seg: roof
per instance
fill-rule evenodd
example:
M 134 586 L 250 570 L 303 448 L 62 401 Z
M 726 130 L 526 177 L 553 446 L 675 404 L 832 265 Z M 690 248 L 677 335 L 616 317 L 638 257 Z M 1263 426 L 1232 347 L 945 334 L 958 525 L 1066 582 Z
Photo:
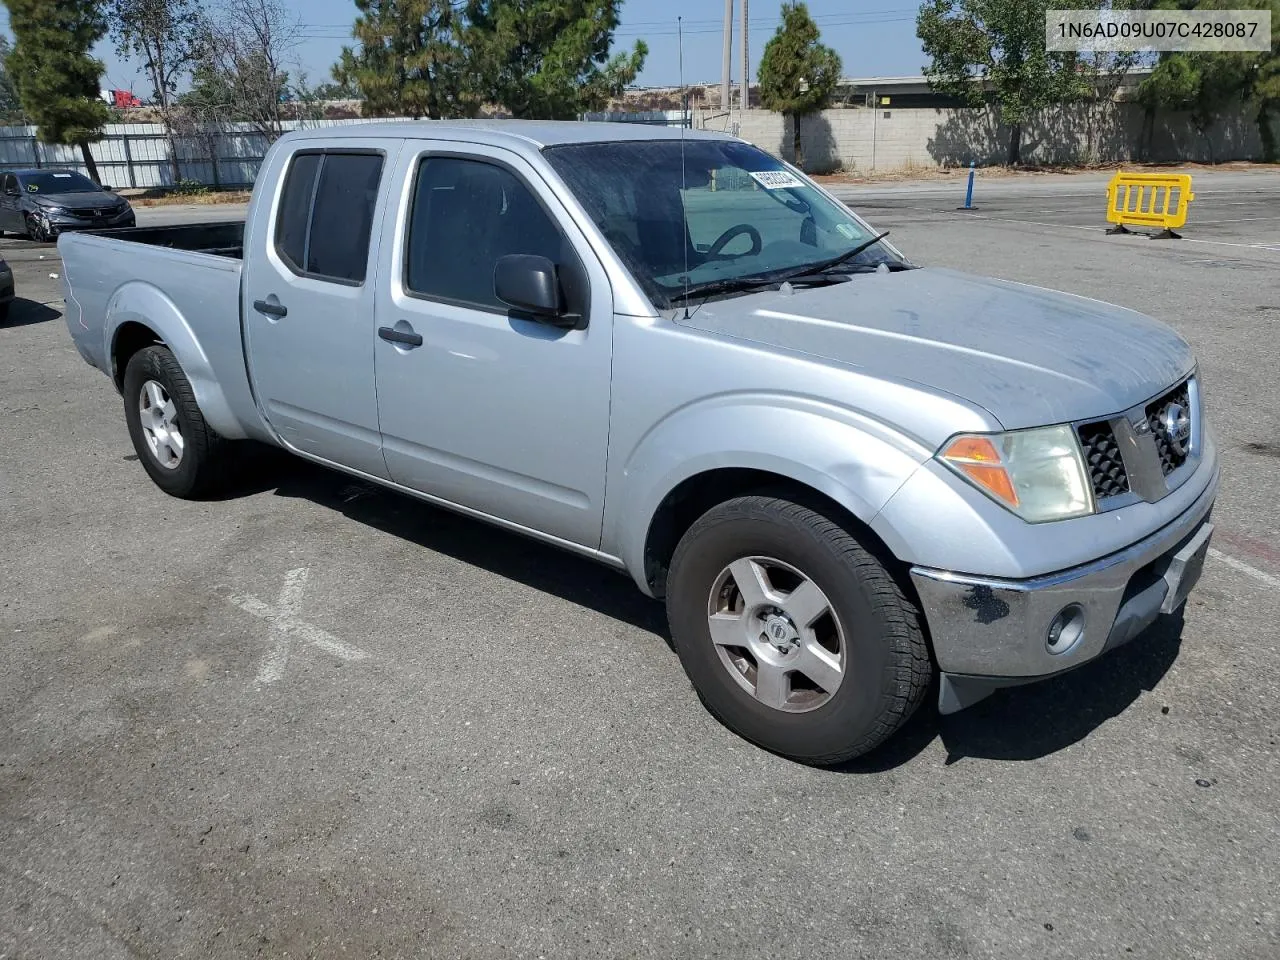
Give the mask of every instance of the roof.
M 516 140 L 541 147 L 568 144 L 633 140 L 680 140 L 681 128 L 639 123 L 494 119 L 490 120 L 389 121 L 346 124 L 308 128 L 285 134 L 288 139 L 396 137 L 432 139 L 473 139 L 481 133 L 488 142 L 504 139 Z M 682 138 L 690 140 L 718 140 L 735 139 L 728 134 L 684 128 Z
M 42 167 L 40 168 L 32 167 L 30 168 L 11 169 L 0 171 L 0 175 L 7 174 L 12 174 L 17 176 L 35 174 L 62 173 L 81 173 L 72 167 Z

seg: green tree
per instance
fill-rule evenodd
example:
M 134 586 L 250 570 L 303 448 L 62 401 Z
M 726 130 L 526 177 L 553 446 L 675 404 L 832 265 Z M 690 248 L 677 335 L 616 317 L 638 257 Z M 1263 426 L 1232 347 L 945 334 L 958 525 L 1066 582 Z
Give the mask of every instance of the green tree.
M 782 4 L 782 23 L 764 48 L 758 71 L 759 90 L 763 105 L 790 118 L 793 126 L 793 146 L 795 163 L 803 169 L 803 158 L 800 125 L 801 118 L 825 107 L 839 80 L 842 66 L 840 58 L 835 51 L 819 42 L 819 31 L 803 2 Z
M 317 85 L 308 92 L 317 101 L 353 100 L 361 96 L 359 89 L 345 82 L 325 82 Z
M 468 66 L 468 87 L 503 106 L 517 118 L 572 119 L 585 112 L 603 109 L 611 98 L 619 95 L 642 69 L 649 48 L 639 40 L 631 51 L 610 56 L 613 34 L 618 25 L 621 0 L 467 0 L 463 43 Z
M 179 80 L 189 72 L 200 51 L 201 29 L 201 11 L 198 0 L 107 0 L 112 36 L 119 55 L 140 60 L 152 87 L 154 103 L 158 109 L 168 137 L 172 177 L 175 184 L 182 180 L 174 131 L 174 116 Z
M 451 0 L 355 0 L 359 14 L 352 31 L 359 46 L 343 48 L 340 61 L 333 69 L 334 78 L 341 84 L 359 89 L 364 99 L 363 113 L 370 116 L 409 115 L 416 119 L 424 116 L 435 119 L 465 115 L 469 112 L 462 83 L 464 54 L 459 44 L 460 17 Z
M 5 0 L 16 43 L 5 64 L 17 85 L 23 110 L 37 126 L 39 138 L 45 142 L 79 146 L 90 177 L 98 182 L 98 172 L 89 145 L 102 139 L 103 129 L 110 116 L 108 105 L 100 98 L 100 81 L 105 66 L 88 51 L 106 34 L 107 22 L 94 0 Z
M 1256 119 L 1263 148 L 1263 159 L 1270 163 L 1280 162 L 1280 143 L 1277 143 L 1276 128 L 1280 123 L 1280 2 L 1273 0 L 1271 17 L 1272 27 L 1271 47 L 1269 53 L 1260 56 L 1254 67 L 1251 88 L 1251 96 L 1256 105 L 1257 111 Z
M 1264 160 L 1275 162 L 1280 154 L 1272 125 L 1280 105 L 1280 0 L 1157 0 L 1157 8 L 1196 10 L 1245 9 L 1270 10 L 1272 30 L 1268 52 L 1234 53 L 1175 51 L 1162 53 L 1151 75 L 1140 85 L 1139 95 L 1150 114 L 1159 108 L 1186 111 L 1208 147 L 1211 161 L 1217 160 L 1210 130 L 1223 113 L 1247 104 L 1252 105 L 1263 148 Z
M 11 120 L 19 118 L 22 112 L 19 95 L 9 69 L 8 62 L 12 49 L 12 45 L 7 37 L 0 35 L 0 117 Z
M 1007 159 L 1009 164 L 1019 164 L 1023 126 L 1035 110 L 1087 95 L 1087 79 L 1077 68 L 1078 54 L 1046 51 L 1045 12 L 1062 4 L 1053 0 L 924 0 L 917 18 L 917 34 L 930 61 L 925 72 L 931 87 L 978 107 L 988 102 L 988 94 L 999 107 L 1001 119 L 1010 129 Z M 1098 6 L 1078 2 L 1075 6 Z

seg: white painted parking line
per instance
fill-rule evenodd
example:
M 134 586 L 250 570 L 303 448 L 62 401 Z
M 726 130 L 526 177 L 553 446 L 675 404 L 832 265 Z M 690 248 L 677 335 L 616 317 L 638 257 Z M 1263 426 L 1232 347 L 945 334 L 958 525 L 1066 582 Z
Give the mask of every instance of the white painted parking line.
M 298 568 L 288 572 L 275 607 L 253 596 L 232 595 L 228 600 L 238 608 L 270 623 L 269 636 L 272 645 L 260 666 L 256 679 L 257 684 L 270 684 L 281 680 L 288 663 L 292 641 L 296 639 L 346 661 L 364 660 L 368 655 L 365 651 L 339 640 L 325 631 L 301 619 L 298 614 L 309 573 L 308 568 Z
M 1274 588 L 1280 588 L 1280 578 L 1267 573 L 1214 548 L 1210 548 L 1208 552 L 1210 556 L 1230 567 Z

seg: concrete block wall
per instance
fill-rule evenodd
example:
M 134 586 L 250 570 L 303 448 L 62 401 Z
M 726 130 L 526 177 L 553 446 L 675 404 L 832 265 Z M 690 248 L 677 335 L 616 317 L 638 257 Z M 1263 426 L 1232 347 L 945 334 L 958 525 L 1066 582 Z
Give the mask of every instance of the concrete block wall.
M 1010 130 L 991 109 L 890 109 L 835 109 L 809 115 L 800 120 L 805 169 L 810 171 L 893 172 L 942 167 L 1001 164 L 1007 157 Z M 1124 103 L 1093 107 L 1070 105 L 1042 111 L 1023 127 L 1021 155 L 1024 162 L 1053 164 L 1079 162 L 1206 162 L 1262 159 L 1262 143 L 1252 111 L 1245 108 L 1225 113 L 1204 136 L 1184 114 L 1160 113 L 1152 121 L 1139 105 Z M 769 111 L 754 109 L 728 118 L 723 114 L 694 115 L 694 126 L 734 132 L 777 156 L 794 161 L 792 121 Z M 1272 120 L 1280 140 L 1280 119 Z

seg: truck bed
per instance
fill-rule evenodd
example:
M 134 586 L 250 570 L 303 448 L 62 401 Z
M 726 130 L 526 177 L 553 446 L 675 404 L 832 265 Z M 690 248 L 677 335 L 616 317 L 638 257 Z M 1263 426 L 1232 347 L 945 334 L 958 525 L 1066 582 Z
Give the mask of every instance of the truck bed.
M 91 234 L 124 241 L 231 258 L 239 260 L 243 258 L 243 241 L 245 222 L 241 221 L 215 221 L 187 224 L 160 226 L 113 228 L 84 232 Z
M 136 337 L 143 329 L 170 348 L 184 369 L 207 421 L 219 433 L 232 439 L 246 436 L 246 429 L 265 433 L 248 382 L 240 322 L 240 302 L 244 222 L 230 222 L 66 232 L 59 237 L 58 250 L 62 258 L 67 323 L 78 351 L 87 361 L 118 380 L 121 373 L 112 354 L 118 333 L 128 324 Z

